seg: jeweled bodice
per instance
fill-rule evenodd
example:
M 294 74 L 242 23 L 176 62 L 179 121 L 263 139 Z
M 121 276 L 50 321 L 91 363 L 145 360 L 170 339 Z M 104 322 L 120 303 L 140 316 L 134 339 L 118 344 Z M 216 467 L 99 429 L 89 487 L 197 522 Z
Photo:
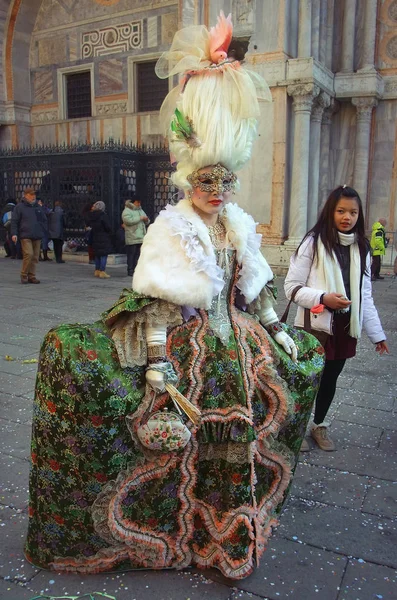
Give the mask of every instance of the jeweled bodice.
M 227 345 L 232 329 L 229 312 L 228 302 L 229 294 L 232 283 L 235 264 L 235 250 L 231 248 L 215 251 L 217 263 L 224 271 L 224 278 L 225 284 L 220 294 L 214 297 L 212 301 L 211 306 L 208 312 L 209 323 L 216 336 L 220 339 L 223 344 Z

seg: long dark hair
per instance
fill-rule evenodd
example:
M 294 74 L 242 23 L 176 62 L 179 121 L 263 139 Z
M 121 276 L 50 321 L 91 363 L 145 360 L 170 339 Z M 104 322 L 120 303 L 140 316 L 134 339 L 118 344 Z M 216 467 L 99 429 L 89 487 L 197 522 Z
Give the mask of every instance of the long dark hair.
M 369 250 L 369 243 L 365 236 L 365 228 L 362 202 L 358 193 L 355 189 L 347 186 L 339 186 L 331 192 L 320 214 L 316 224 L 307 232 L 296 252 L 297 253 L 303 242 L 310 236 L 314 237 L 313 252 L 313 260 L 316 261 L 318 256 L 318 239 L 320 238 L 324 246 L 326 251 L 331 257 L 337 243 L 339 243 L 338 232 L 335 226 L 334 214 L 337 204 L 342 197 L 356 200 L 358 205 L 359 213 L 357 221 L 355 225 L 348 233 L 356 233 L 356 238 L 360 253 L 361 261 L 361 273 L 363 274 L 366 269 L 366 257 Z

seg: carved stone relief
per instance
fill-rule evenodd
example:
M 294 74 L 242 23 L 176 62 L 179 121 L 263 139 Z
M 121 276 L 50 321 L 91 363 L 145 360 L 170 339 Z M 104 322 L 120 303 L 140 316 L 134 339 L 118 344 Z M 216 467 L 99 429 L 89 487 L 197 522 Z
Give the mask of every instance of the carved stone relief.
M 82 37 L 82 57 L 83 59 L 117 53 L 131 51 L 130 50 L 142 47 L 142 20 L 116 25 L 94 30 L 84 33 Z
M 386 47 L 386 52 L 389 57 L 394 60 L 397 59 L 397 36 L 394 36 L 387 42 Z
M 392 99 L 397 98 L 397 76 L 393 76 L 391 77 L 385 77 L 384 80 L 384 86 L 385 84 L 383 98 L 386 99 Z
M 31 120 L 32 124 L 44 124 L 53 122 L 58 120 L 58 109 L 54 109 L 54 110 L 39 112 L 32 112 L 31 116 Z
M 393 0 L 388 9 L 388 14 L 391 20 L 396 21 L 397 23 L 397 0 Z
M 96 103 L 96 114 L 100 116 L 112 115 L 117 114 L 123 114 L 127 112 L 127 101 L 118 102 Z

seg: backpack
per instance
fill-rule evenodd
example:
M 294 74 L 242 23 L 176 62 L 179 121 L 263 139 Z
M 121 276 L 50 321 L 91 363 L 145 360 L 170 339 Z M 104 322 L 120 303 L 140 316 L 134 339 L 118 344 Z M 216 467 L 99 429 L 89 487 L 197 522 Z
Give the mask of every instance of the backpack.
M 9 211 L 5 213 L 4 214 L 2 217 L 2 223 L 6 229 L 10 228 L 11 224 L 12 211 Z

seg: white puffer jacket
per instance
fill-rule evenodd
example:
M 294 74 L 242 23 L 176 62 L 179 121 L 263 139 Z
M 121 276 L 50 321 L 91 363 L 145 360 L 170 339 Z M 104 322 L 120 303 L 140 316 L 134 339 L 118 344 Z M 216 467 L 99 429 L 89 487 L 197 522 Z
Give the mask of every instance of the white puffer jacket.
M 320 298 L 323 293 L 331 293 L 335 290 L 320 289 L 318 282 L 318 273 L 313 260 L 313 237 L 308 237 L 300 247 L 297 255 L 291 256 L 289 270 L 285 280 L 284 288 L 286 296 L 289 300 L 295 288 L 299 285 L 303 286 L 297 293 L 294 300 L 298 307 L 297 313 L 294 324 L 298 327 L 304 327 L 304 307 L 309 309 L 320 303 Z M 366 273 L 363 277 L 361 292 L 361 299 L 363 307 L 360 325 L 374 344 L 386 339 L 372 296 L 372 289 L 370 275 L 370 256 L 368 252 L 366 264 Z M 332 312 L 326 310 L 322 313 L 317 315 L 310 313 L 311 327 L 315 330 L 331 333 L 332 319 Z

